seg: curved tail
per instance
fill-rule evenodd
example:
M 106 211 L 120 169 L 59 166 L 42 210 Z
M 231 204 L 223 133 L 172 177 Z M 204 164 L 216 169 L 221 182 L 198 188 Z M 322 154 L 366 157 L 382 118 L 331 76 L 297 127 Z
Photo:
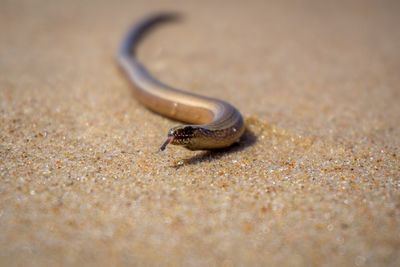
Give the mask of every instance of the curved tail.
M 151 28 L 157 24 L 169 21 L 175 21 L 181 18 L 181 15 L 177 13 L 160 13 L 158 14 L 150 15 L 142 20 L 137 24 L 129 30 L 124 39 L 118 53 L 118 58 L 127 57 L 127 56 L 135 58 L 136 54 L 136 50 L 139 43 L 148 32 L 150 28 Z

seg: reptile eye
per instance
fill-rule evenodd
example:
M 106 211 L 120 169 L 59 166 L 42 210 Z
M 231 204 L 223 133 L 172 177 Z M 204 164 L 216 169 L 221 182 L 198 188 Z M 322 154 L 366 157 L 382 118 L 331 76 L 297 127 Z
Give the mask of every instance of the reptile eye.
M 189 135 L 193 134 L 194 130 L 194 128 L 190 126 L 186 126 L 184 129 L 184 133 L 188 135 Z

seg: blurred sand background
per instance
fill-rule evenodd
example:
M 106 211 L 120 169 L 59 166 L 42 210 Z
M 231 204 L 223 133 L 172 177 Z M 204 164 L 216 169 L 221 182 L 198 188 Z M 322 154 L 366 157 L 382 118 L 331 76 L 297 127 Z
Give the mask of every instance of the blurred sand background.
M 1 0 L 0 8 L 0 266 L 397 266 L 400 261 L 400 124 L 400 6 L 398 1 L 69 1 L 23 1 Z M 142 43 L 139 51 L 141 59 L 160 80 L 179 88 L 227 100 L 239 108 L 246 118 L 249 131 L 241 145 L 224 152 L 192 152 L 172 145 L 164 154 L 155 153 L 169 128 L 178 124 L 148 111 L 134 99 L 130 85 L 116 67 L 114 56 L 122 36 L 132 23 L 147 14 L 162 10 L 181 11 L 186 20 L 159 27 Z

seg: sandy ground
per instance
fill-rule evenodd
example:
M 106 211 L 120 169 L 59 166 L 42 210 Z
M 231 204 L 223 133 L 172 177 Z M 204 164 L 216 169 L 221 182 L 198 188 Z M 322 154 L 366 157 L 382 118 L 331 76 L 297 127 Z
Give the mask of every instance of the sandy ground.
M 0 8 L 0 266 L 324 266 L 394 266 L 400 262 L 400 30 L 399 1 L 275 1 L 196 1 L 20 1 L 2 0 Z M 146 14 L 161 10 L 176 10 L 185 14 L 186 20 L 157 28 L 143 43 L 139 51 L 141 59 L 157 77 L 166 83 L 195 92 L 224 99 L 238 107 L 246 117 L 248 132 L 240 145 L 224 152 L 192 152 L 172 145 L 164 154 L 155 153 L 169 128 L 177 124 L 147 110 L 134 99 L 129 83 L 116 67 L 114 57 L 122 35 L 131 23 Z

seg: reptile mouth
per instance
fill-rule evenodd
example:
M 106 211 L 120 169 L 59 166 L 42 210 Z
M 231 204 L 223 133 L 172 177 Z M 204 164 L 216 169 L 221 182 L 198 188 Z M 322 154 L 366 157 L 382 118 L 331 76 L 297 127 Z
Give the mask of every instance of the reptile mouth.
M 191 141 L 189 140 L 193 137 L 190 135 L 176 135 L 178 136 L 174 136 L 173 141 L 170 141 L 174 143 L 172 144 L 181 145 L 186 145 Z

